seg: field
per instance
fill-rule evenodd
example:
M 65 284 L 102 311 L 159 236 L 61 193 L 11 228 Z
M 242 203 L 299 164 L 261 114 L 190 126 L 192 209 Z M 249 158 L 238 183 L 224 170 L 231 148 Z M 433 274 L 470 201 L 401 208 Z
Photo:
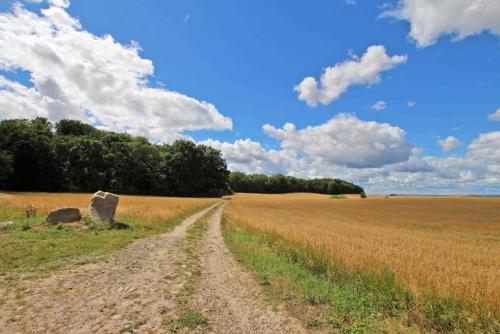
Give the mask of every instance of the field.
M 489 321 L 480 318 L 498 319 L 500 302 L 500 198 L 454 197 L 373 197 L 366 199 L 355 197 L 333 199 L 329 196 L 308 194 L 271 195 L 237 194 L 226 209 L 226 236 L 235 253 L 244 250 L 248 255 L 251 248 L 250 241 L 267 235 L 275 238 L 267 242 L 273 251 L 283 248 L 283 241 L 288 242 L 292 249 L 303 249 L 308 256 L 301 260 L 305 263 L 329 261 L 347 272 L 364 273 L 368 272 L 382 276 L 388 272 L 394 274 L 395 284 L 408 291 L 417 304 L 429 303 L 443 309 L 453 305 L 466 305 L 470 312 L 468 322 Z M 433 326 L 444 331 L 455 326 L 452 314 L 450 319 L 424 319 L 420 321 L 445 322 Z M 281 252 L 299 263 L 301 255 L 289 250 Z M 424 309 L 423 314 L 411 315 L 424 318 L 434 316 Z M 247 236 L 248 231 L 258 234 Z M 254 270 L 259 271 L 257 267 L 254 262 Z M 247 242 L 243 249 L 240 244 Z M 245 257 L 239 258 L 245 263 Z
M 217 199 L 207 198 L 186 198 L 139 196 L 121 196 L 117 211 L 116 220 L 129 226 L 131 228 L 118 230 L 101 225 L 83 226 L 83 224 L 73 225 L 44 226 L 44 220 L 46 213 L 55 208 L 68 206 L 80 208 L 84 217 L 88 212 L 88 205 L 92 194 L 20 193 L 0 193 L 0 221 L 14 221 L 13 225 L 0 229 L 0 246 L 2 253 L 0 264 L 0 272 L 12 270 L 40 270 L 42 265 L 49 268 L 53 268 L 58 266 L 68 259 L 82 260 L 87 257 L 103 255 L 122 247 L 136 239 L 155 234 L 166 232 L 176 225 L 185 216 L 201 208 L 214 203 Z M 30 206 L 36 208 L 36 217 L 26 218 L 26 208 Z

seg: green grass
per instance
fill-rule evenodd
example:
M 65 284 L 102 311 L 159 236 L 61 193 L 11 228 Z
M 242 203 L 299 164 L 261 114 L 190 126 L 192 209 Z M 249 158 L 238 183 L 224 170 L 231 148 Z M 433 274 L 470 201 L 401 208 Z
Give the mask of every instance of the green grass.
M 119 223 L 128 225 L 91 224 L 90 228 L 82 230 L 61 224 L 47 227 L 40 227 L 43 223 L 43 218 L 39 217 L 25 218 L 23 212 L 17 211 L 4 206 L 0 206 L 0 221 L 11 220 L 15 223 L 7 228 L 0 229 L 0 273 L 11 271 L 39 271 L 43 269 L 53 269 L 58 267 L 67 260 L 74 259 L 81 261 L 85 261 L 90 258 L 104 255 L 123 247 L 137 239 L 166 232 L 180 223 L 183 219 L 199 209 L 193 209 L 180 216 L 161 223 L 153 223 L 131 218 L 120 218 Z
M 190 311 L 190 312 L 183 313 L 179 319 L 179 324 L 183 327 L 191 328 L 191 329 L 201 325 L 203 325 L 207 324 L 207 320 L 200 314 L 199 313 Z
M 263 234 L 247 228 L 236 226 L 223 221 L 223 231 L 226 242 L 236 258 L 251 270 L 266 291 L 275 300 L 285 302 L 294 313 L 305 322 L 308 327 L 322 327 L 338 333 L 410 333 L 427 332 L 450 333 L 499 333 L 498 320 L 489 315 L 479 315 L 459 301 L 438 297 L 436 292 L 417 298 L 397 283 L 393 274 L 388 270 L 382 273 L 364 272 L 353 272 L 340 265 L 333 262 L 317 251 L 309 250 L 273 235 Z

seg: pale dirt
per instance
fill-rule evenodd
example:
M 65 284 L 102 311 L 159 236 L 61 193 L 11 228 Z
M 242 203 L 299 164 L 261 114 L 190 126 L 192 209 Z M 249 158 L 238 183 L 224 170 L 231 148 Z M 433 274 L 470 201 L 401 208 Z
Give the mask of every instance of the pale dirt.
M 19 279 L 12 283 L 0 282 L 0 333 L 167 333 L 166 316 L 176 312 L 175 296 L 183 287 L 187 279 L 185 275 L 178 275 L 188 260 L 185 248 L 185 237 L 187 228 L 217 205 L 216 204 L 186 219 L 171 232 L 158 236 L 141 239 L 108 257 L 95 262 L 78 266 L 74 265 L 56 272 L 48 278 L 34 279 Z M 207 318 L 208 325 L 190 331 L 200 333 L 305 333 L 304 329 L 297 320 L 288 315 L 280 306 L 273 306 L 263 301 L 262 293 L 259 285 L 235 260 L 227 248 L 222 237 L 220 225 L 224 204 L 209 217 L 209 230 L 198 245 L 198 255 L 202 270 L 197 286 L 188 303 Z
M 209 227 L 207 233 L 198 248 L 202 269 L 202 278 L 198 288 L 192 297 L 193 302 L 209 322 L 212 332 L 217 333 L 302 333 L 306 332 L 298 320 L 288 315 L 282 306 L 272 305 L 264 301 L 261 288 L 254 278 L 237 263 L 224 242 L 221 230 L 221 218 L 224 209 L 224 205 L 216 209 L 215 213 L 208 219 Z

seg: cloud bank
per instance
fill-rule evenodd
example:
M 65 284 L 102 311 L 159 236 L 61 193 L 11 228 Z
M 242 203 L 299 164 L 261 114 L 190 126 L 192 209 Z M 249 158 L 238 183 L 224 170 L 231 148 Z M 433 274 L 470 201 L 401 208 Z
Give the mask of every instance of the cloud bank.
M 265 148 L 258 142 L 248 139 L 242 139 L 231 142 L 208 140 L 201 142 L 221 150 L 228 162 L 230 170 L 248 173 L 283 174 L 306 178 L 321 177 L 338 177 L 361 184 L 371 193 L 472 193 L 500 193 L 500 132 L 483 133 L 469 144 L 465 155 L 440 158 L 429 156 L 421 156 L 423 152 L 407 141 L 405 132 L 399 128 L 384 123 L 368 122 L 357 119 L 354 115 L 341 115 L 321 125 L 299 129 L 292 123 L 287 123 L 281 129 L 265 124 L 263 131 L 280 142 L 280 149 Z M 343 144 L 337 145 L 340 140 Z

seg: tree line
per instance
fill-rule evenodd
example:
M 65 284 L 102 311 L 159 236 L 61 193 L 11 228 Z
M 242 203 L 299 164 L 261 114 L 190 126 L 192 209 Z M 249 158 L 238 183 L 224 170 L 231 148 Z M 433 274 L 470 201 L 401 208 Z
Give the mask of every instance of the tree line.
M 324 178 L 308 179 L 297 178 L 280 174 L 269 176 L 261 174 L 255 174 L 249 175 L 239 172 L 232 172 L 229 177 L 229 185 L 234 192 L 261 193 L 273 193 L 308 192 L 324 194 L 364 194 L 363 188 L 352 183 L 339 179 Z
M 248 175 L 238 172 L 230 173 L 220 151 L 205 145 L 198 145 L 188 140 L 179 140 L 171 144 L 153 144 L 143 137 L 101 130 L 82 122 L 74 120 L 62 120 L 54 124 L 42 117 L 31 120 L 19 119 L 0 121 L 0 189 L 19 191 L 77 192 L 94 192 L 100 189 L 123 194 L 142 194 L 176 196 L 218 196 L 235 192 L 274 193 L 301 192 L 310 192 L 326 194 L 362 194 L 364 189 L 356 185 L 342 180 L 328 178 L 307 180 L 279 174 L 271 176 L 257 174 Z
M 62 120 L 54 125 L 42 117 L 32 120 L 4 120 L 0 122 L 0 186 L 4 189 L 22 191 L 44 191 L 93 192 L 99 189 L 120 193 L 137 194 L 149 194 L 179 196 L 217 196 L 228 193 L 228 178 L 229 172 L 220 151 L 204 145 L 199 145 L 187 140 L 179 140 L 170 145 L 159 145 L 150 143 L 146 138 L 96 129 L 90 125 L 74 120 Z

